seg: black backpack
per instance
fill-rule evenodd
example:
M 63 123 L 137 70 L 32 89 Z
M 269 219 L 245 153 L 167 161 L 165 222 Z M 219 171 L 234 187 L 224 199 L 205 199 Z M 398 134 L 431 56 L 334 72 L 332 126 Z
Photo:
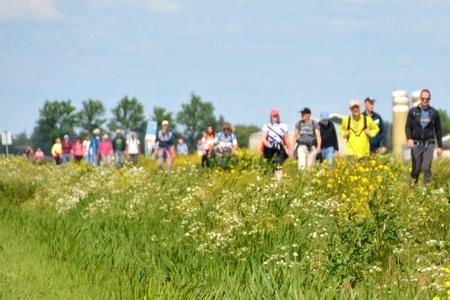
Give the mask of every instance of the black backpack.
M 363 121 L 364 123 L 362 131 L 360 133 L 356 133 L 352 128 L 351 130 L 351 116 L 348 117 L 347 131 L 348 130 L 350 130 L 354 132 L 358 137 L 368 128 L 367 123 L 367 117 L 364 113 L 363 116 Z M 350 136 L 351 135 L 348 135 L 347 140 L 349 140 Z

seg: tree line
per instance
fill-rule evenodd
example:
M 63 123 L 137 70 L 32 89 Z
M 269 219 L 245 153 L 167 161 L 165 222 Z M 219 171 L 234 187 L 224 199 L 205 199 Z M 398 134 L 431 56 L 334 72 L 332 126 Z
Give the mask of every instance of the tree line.
M 73 139 L 77 136 L 83 136 L 88 132 L 92 133 L 95 128 L 101 129 L 102 133 L 113 133 L 117 128 L 127 133 L 134 131 L 138 133 L 139 138 L 143 141 L 149 121 L 156 121 L 159 127 L 163 120 L 168 120 L 175 137 L 183 137 L 191 150 L 195 150 L 197 140 L 201 137 L 203 131 L 210 125 L 220 130 L 226 120 L 222 115 L 216 116 L 213 102 L 203 101 L 201 97 L 192 92 L 190 100 L 182 104 L 179 112 L 174 113 L 161 106 L 155 106 L 147 119 L 143 103 L 136 98 L 124 97 L 111 110 L 111 117 L 107 118 L 107 109 L 101 100 L 91 99 L 83 101 L 79 111 L 70 100 L 47 100 L 39 111 L 39 117 L 30 138 L 26 133 L 16 134 L 11 153 L 22 153 L 25 146 L 30 145 L 34 148 L 41 148 L 47 155 L 55 139 L 67 134 Z M 238 124 L 234 128 L 241 147 L 247 147 L 250 134 L 259 131 L 259 126 Z

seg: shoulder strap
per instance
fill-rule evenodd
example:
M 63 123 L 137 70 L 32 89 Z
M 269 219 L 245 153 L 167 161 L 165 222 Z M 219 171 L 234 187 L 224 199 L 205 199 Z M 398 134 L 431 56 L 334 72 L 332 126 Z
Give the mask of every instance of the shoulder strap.
M 368 128 L 367 125 L 367 117 L 364 113 L 363 118 L 364 125 L 363 130 L 364 130 Z
M 351 118 L 351 116 L 348 117 L 347 130 L 350 130 Z

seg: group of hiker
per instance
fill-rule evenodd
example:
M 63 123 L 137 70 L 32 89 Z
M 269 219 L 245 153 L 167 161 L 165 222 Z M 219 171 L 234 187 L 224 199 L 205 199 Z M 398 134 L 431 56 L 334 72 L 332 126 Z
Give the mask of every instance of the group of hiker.
M 333 165 L 335 157 L 341 155 L 338 139 L 338 134 L 346 140 L 345 155 L 359 159 L 378 153 L 387 153 L 386 134 L 382 117 L 374 111 L 376 100 L 368 96 L 364 101 L 364 112 L 359 100 L 351 100 L 349 104 L 349 116 L 343 118 L 339 129 L 337 132 L 328 112 L 322 112 L 318 121 L 312 119 L 312 110 L 306 107 L 300 111 L 300 120 L 296 123 L 292 138 L 290 138 L 288 124 L 281 122 L 281 112 L 277 109 L 271 109 L 268 122 L 263 125 L 260 154 L 273 165 L 275 177 L 280 178 L 282 174 L 282 165 L 291 156 L 297 160 L 298 171 L 303 171 L 309 169 L 318 162 L 325 161 L 329 166 Z M 57 165 L 67 163 L 73 160 L 77 162 L 84 160 L 87 164 L 95 166 L 114 164 L 121 168 L 127 158 L 132 165 L 136 165 L 142 149 L 136 132 L 131 132 L 127 140 L 121 130 L 117 129 L 113 140 L 107 134 L 101 135 L 100 129 L 95 129 L 91 134 L 87 133 L 84 139 L 77 137 L 73 143 L 66 134 L 61 141 L 58 137 L 50 151 Z M 421 91 L 419 105 L 410 109 L 405 126 L 407 144 L 411 151 L 412 164 L 411 183 L 415 185 L 421 172 L 424 171 L 424 183 L 429 183 L 431 179 L 431 169 L 435 148 L 438 156 L 442 155 L 442 129 L 439 114 L 430 104 L 431 92 L 426 89 Z M 213 126 L 209 126 L 197 143 L 197 152 L 201 158 L 201 166 L 210 168 L 212 159 L 220 159 L 234 155 L 239 146 L 231 124 L 225 123 L 217 135 Z M 177 155 L 188 155 L 189 148 L 181 137 L 175 143 L 175 136 L 169 127 L 169 122 L 164 120 L 157 134 L 153 154 L 159 169 L 170 169 Z M 34 152 L 31 148 L 26 150 L 27 156 L 39 162 L 45 158 L 41 148 Z
M 296 124 L 292 140 L 290 140 L 287 125 L 281 122 L 280 113 L 277 109 L 271 109 L 269 122 L 263 126 L 263 135 L 260 150 L 261 154 L 268 160 L 273 163 L 275 176 L 278 178 L 282 176 L 281 167 L 283 163 L 289 156 L 293 156 L 297 159 L 299 171 L 308 169 L 318 161 L 326 160 L 329 165 L 333 164 L 334 158 L 340 154 L 337 133 L 328 113 L 323 111 L 318 122 L 311 118 L 311 109 L 305 108 L 300 111 L 301 118 Z M 411 181 L 412 186 L 417 183 L 420 173 L 424 171 L 424 183 L 428 184 L 431 180 L 431 169 L 435 148 L 438 156 L 442 156 L 442 130 L 439 113 L 429 105 L 431 98 L 431 93 L 427 88 L 421 91 L 419 105 L 410 109 L 405 126 L 408 147 L 411 149 L 412 164 Z M 374 111 L 375 99 L 368 97 L 364 102 L 365 111 L 361 112 L 361 103 L 357 100 L 351 100 L 349 104 L 350 115 L 342 120 L 339 130 L 339 134 L 346 139 L 346 155 L 357 159 L 361 159 L 375 153 L 387 153 L 386 136 L 383 121 L 380 115 Z
M 51 154 L 57 165 L 69 163 L 72 160 L 79 163 L 83 160 L 89 165 L 96 166 L 115 163 L 115 165 L 119 167 L 123 166 L 126 156 L 132 164 L 136 166 L 140 150 L 140 142 L 135 132 L 131 132 L 129 138 L 125 139 L 124 135 L 120 129 L 116 130 L 114 139 L 110 139 L 108 134 L 101 135 L 101 129 L 94 129 L 92 135 L 88 132 L 83 139 L 79 136 L 72 142 L 68 134 L 64 135 L 63 140 L 57 137 L 51 149 Z

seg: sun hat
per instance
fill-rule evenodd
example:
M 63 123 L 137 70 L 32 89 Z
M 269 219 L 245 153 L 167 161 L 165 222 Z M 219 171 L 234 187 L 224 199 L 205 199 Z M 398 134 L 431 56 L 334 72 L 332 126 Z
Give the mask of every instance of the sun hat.
M 357 100 L 354 99 L 350 101 L 349 104 L 349 108 L 352 108 L 356 106 L 360 107 L 360 102 Z

